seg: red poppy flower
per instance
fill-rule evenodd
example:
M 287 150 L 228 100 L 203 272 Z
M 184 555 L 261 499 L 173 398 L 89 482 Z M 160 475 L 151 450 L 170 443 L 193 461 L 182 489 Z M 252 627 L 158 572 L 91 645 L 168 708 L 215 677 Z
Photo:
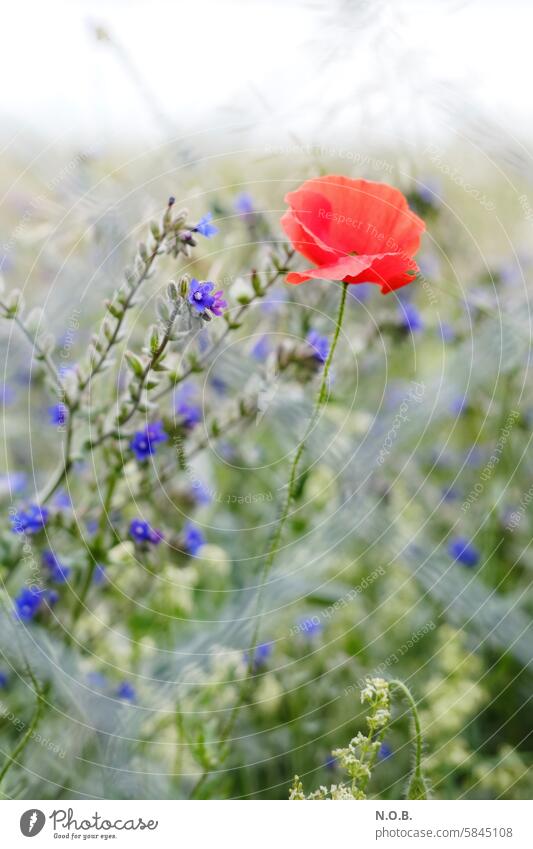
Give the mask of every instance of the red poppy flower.
M 399 190 L 385 184 L 333 175 L 307 180 L 300 188 L 286 195 L 285 200 L 291 207 L 281 219 L 281 224 L 296 250 L 317 266 L 301 272 L 289 272 L 287 282 L 297 284 L 313 278 L 340 281 L 352 284 L 372 282 L 379 284 L 384 294 L 412 282 L 419 268 L 412 257 L 417 251 L 425 224 L 408 206 L 406 199 Z

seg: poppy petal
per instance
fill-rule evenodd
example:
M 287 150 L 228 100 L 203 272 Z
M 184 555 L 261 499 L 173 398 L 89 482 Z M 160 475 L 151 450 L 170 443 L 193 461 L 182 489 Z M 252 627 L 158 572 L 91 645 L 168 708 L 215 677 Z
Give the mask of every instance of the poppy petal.
M 425 228 L 424 222 L 409 209 L 406 199 L 400 191 L 388 185 L 365 180 L 354 180 L 336 174 L 306 181 L 298 190 L 288 193 L 285 199 L 289 203 L 298 222 L 325 247 L 337 252 L 364 254 L 375 254 L 382 251 L 404 251 L 412 255 L 418 249 L 421 235 Z

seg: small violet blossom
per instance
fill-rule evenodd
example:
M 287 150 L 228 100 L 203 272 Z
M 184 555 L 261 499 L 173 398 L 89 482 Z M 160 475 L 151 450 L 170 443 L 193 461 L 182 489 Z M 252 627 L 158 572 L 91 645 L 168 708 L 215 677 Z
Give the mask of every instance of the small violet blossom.
M 150 424 L 143 430 L 135 433 L 129 444 L 129 446 L 139 461 L 143 461 L 156 452 L 156 444 L 168 441 L 168 436 L 165 432 L 161 420 Z
M 24 510 L 19 510 L 11 516 L 12 531 L 17 534 L 35 534 L 42 530 L 47 522 L 49 513 L 47 508 L 41 507 L 35 504 L 31 504 Z

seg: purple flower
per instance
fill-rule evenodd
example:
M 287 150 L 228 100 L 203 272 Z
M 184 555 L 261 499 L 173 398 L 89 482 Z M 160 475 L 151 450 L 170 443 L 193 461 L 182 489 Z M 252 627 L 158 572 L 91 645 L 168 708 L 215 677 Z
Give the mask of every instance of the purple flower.
M 143 430 L 135 433 L 129 444 L 130 448 L 136 456 L 137 460 L 141 461 L 154 454 L 156 451 L 155 445 L 168 440 L 168 436 L 165 432 L 161 420 L 150 424 Z
M 254 214 L 255 210 L 252 196 L 247 192 L 242 192 L 236 197 L 234 205 L 235 209 L 240 215 L 245 217 Z
M 212 219 L 212 214 L 213 213 L 209 212 L 201 218 L 197 225 L 193 228 L 193 232 L 197 232 L 198 233 L 206 238 L 210 238 L 215 235 L 219 232 L 218 228 L 214 225 L 210 223 Z
M 265 360 L 270 352 L 270 345 L 269 340 L 267 336 L 262 336 L 256 341 L 251 350 L 251 356 L 255 359 L 261 361 Z
M 434 207 L 438 207 L 440 203 L 441 189 L 441 185 L 439 181 L 431 177 L 427 177 L 424 182 L 425 183 L 420 182 L 417 187 L 417 192 L 420 199 L 427 204 Z
M 211 311 L 215 316 L 221 316 L 223 309 L 228 305 L 223 299 L 223 292 L 220 290 L 213 292 L 215 284 L 209 281 L 201 282 L 193 278 L 190 284 L 188 300 L 200 314 L 205 314 L 207 310 Z
M 452 326 L 446 323 L 441 323 L 440 328 L 441 338 L 445 343 L 454 341 L 455 337 L 455 333 Z
M 43 596 L 43 591 L 33 587 L 23 587 L 14 601 L 15 605 L 16 614 L 21 621 L 31 621 L 35 616 L 40 608 Z
M 44 592 L 44 598 L 47 603 L 50 607 L 54 606 L 59 600 L 59 593 L 55 590 L 51 589 Z
M 373 284 L 367 283 L 363 283 L 355 285 L 349 287 L 349 295 L 361 303 L 366 302 L 369 298 L 374 288 Z
M 197 402 L 193 399 L 196 394 L 196 388 L 190 384 L 184 384 L 174 395 L 175 412 L 180 417 L 182 426 L 188 429 L 194 428 L 202 419 L 202 412 L 200 407 Z
M 312 638 L 316 636 L 322 632 L 323 628 L 322 624 L 318 621 L 314 621 L 317 617 L 311 618 L 306 618 L 299 621 L 298 626 L 298 630 L 304 633 L 307 638 Z
M 420 331 L 424 328 L 424 323 L 418 310 L 413 303 L 402 303 L 400 307 L 400 325 L 403 329 L 412 333 Z
M 311 329 L 306 338 L 306 342 L 313 350 L 313 358 L 321 363 L 325 363 L 327 359 L 329 351 L 329 342 L 327 337 L 319 335 L 317 331 Z
M 70 497 L 67 491 L 61 488 L 56 494 L 54 498 L 54 504 L 57 508 L 62 509 L 68 509 L 72 508 L 72 502 Z
M 55 425 L 62 426 L 66 423 L 68 415 L 67 409 L 65 405 L 61 403 L 59 403 L 48 408 L 48 412 L 51 424 Z
M 47 508 L 42 508 L 35 504 L 31 504 L 24 510 L 18 510 L 11 518 L 12 531 L 17 534 L 22 534 L 26 533 L 31 534 L 37 533 L 43 529 L 48 518 L 48 512 Z
M 8 384 L 4 383 L 5 384 L 0 385 L 0 405 L 4 406 L 9 406 L 15 399 L 15 393 L 12 387 Z
M 124 681 L 119 684 L 117 688 L 116 694 L 118 698 L 127 701 L 133 702 L 136 698 L 136 692 L 133 686 L 128 682 Z
M 470 568 L 474 567 L 479 563 L 480 555 L 478 551 L 467 538 L 459 537 L 450 541 L 448 548 L 448 553 L 453 560 L 461 564 Z
M 459 416 L 463 414 L 467 411 L 468 407 L 468 400 L 466 396 L 458 396 L 454 398 L 450 406 L 450 412 L 454 415 Z
M 450 485 L 442 490 L 442 496 L 445 501 L 449 502 L 457 500 L 460 496 L 460 493 L 458 489 L 452 485 Z
M 189 522 L 185 526 L 183 543 L 185 551 L 192 556 L 196 555 L 199 550 L 205 543 L 205 538 L 200 529 Z
M 23 472 L 13 472 L 10 474 L 4 474 L 0 475 L 0 490 L 4 489 L 12 493 L 17 493 L 23 490 L 27 484 L 27 475 Z
M 148 522 L 140 519 L 135 519 L 131 521 L 129 531 L 130 535 L 135 541 L 140 543 L 147 542 L 156 545 L 160 543 L 163 538 L 162 533 L 158 530 L 152 529 Z
M 60 562 L 56 555 L 50 550 L 45 550 L 42 554 L 42 558 L 43 566 L 48 569 L 52 581 L 59 584 L 67 582 L 71 572 L 70 568 L 60 563 Z
M 207 486 L 202 482 L 198 480 L 194 480 L 192 484 L 192 491 L 193 497 L 198 505 L 206 505 L 212 502 L 212 498 L 211 493 Z
M 252 667 L 255 673 L 264 666 L 272 653 L 272 643 L 263 643 L 255 647 L 253 654 Z M 250 656 L 248 652 L 244 652 L 244 661 L 248 664 Z

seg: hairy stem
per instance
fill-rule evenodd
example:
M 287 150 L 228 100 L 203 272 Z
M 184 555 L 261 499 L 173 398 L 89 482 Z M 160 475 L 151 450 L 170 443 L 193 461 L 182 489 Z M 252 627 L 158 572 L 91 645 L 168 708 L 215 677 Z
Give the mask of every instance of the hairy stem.
M 23 751 L 34 734 L 39 723 L 45 706 L 45 700 L 46 688 L 41 689 L 28 667 L 35 691 L 36 699 L 36 706 L 29 725 L 25 733 L 17 745 L 7 759 L 0 771 L 0 785 L 11 767 L 16 763 L 19 756 Z

